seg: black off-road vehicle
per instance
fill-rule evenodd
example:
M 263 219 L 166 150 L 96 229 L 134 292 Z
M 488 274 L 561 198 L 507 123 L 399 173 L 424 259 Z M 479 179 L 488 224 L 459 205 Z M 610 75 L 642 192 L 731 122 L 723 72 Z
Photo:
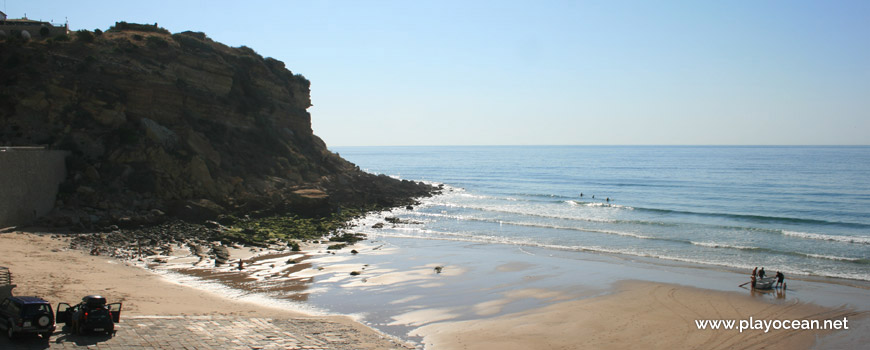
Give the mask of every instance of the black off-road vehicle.
M 43 338 L 47 340 L 56 328 L 55 319 L 50 304 L 45 300 L 38 297 L 16 296 L 5 298 L 0 304 L 0 329 L 5 330 L 7 335 L 10 339 L 19 334 L 40 334 Z
M 83 298 L 81 303 L 74 306 L 64 303 L 60 303 L 57 308 L 56 318 L 58 323 L 66 323 L 74 334 L 84 334 L 90 332 L 105 333 L 108 335 L 114 335 L 114 323 L 119 323 L 122 304 L 120 303 L 107 304 L 106 299 L 98 295 L 91 295 Z

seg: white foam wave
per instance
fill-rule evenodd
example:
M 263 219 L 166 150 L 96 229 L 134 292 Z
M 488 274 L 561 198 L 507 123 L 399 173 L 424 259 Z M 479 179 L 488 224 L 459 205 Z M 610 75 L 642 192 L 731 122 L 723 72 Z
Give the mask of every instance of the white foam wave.
M 566 220 L 580 221 L 602 223 L 613 223 L 617 222 L 616 220 L 581 217 L 561 215 L 544 214 L 533 210 L 521 210 L 525 207 L 497 206 L 467 205 L 466 204 L 450 203 L 440 203 L 436 205 L 450 208 L 454 208 L 475 210 L 489 212 L 528 216 L 546 218 Z
M 814 258 L 831 260 L 840 261 L 848 261 L 855 262 L 863 260 L 864 259 L 858 258 L 854 258 L 844 257 L 825 255 L 808 253 L 804 253 L 805 256 Z
M 712 242 L 699 242 L 691 241 L 691 244 L 711 248 L 727 248 L 745 250 L 752 250 L 759 249 L 758 247 L 748 246 L 735 245 L 722 243 Z
M 648 236 L 630 232 L 617 231 L 607 230 L 591 229 L 580 227 L 576 227 L 535 223 L 497 220 L 493 219 L 479 218 L 471 216 L 459 215 L 452 215 L 440 213 L 414 213 L 423 216 L 437 217 L 461 221 L 473 221 L 495 223 L 502 225 L 507 225 L 539 228 L 563 230 L 578 231 L 594 233 L 599 233 L 644 239 L 656 239 L 656 237 Z M 438 232 L 408 227 L 404 227 L 403 230 L 410 231 L 417 231 L 429 233 L 436 233 Z
M 807 239 L 842 242 L 847 243 L 870 244 L 870 236 L 847 236 L 831 235 L 812 233 L 801 232 L 782 230 L 783 235 Z
M 383 231 L 377 234 L 382 237 L 408 238 L 481 243 L 500 244 L 572 251 L 625 255 L 667 260 L 695 264 L 712 265 L 751 270 L 754 266 L 736 261 L 713 259 L 713 260 L 679 256 L 636 249 L 612 248 L 590 245 L 567 245 L 551 244 L 526 240 L 521 240 L 504 237 L 479 235 L 464 233 L 441 233 L 435 236 L 423 237 L 413 234 Z M 819 271 L 785 269 L 782 271 L 788 274 L 822 276 L 870 281 L 870 275 L 856 272 L 845 272 L 829 270 Z
M 566 200 L 562 202 L 568 204 L 573 207 L 578 207 L 580 206 L 598 208 L 612 208 L 630 210 L 634 210 L 633 207 L 603 202 L 587 202 L 572 200 Z

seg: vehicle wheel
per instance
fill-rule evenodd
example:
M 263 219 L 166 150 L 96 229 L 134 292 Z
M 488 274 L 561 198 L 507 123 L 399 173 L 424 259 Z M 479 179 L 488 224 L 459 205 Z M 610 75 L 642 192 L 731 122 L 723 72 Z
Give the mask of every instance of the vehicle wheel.
M 46 341 L 49 340 L 49 339 L 52 334 L 52 332 L 46 332 L 41 334 L 42 338 L 46 340 Z

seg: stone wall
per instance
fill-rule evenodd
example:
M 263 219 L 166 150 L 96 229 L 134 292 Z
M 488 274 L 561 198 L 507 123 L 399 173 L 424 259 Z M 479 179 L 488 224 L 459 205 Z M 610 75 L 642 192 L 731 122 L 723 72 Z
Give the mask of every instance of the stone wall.
M 0 228 L 19 225 L 27 224 L 49 213 L 54 207 L 59 184 L 64 180 L 66 174 L 65 161 L 68 152 L 38 149 L 32 149 L 0 148 Z
M 11 37 L 20 37 L 23 31 L 27 31 L 32 39 L 46 39 L 60 35 L 69 34 L 68 26 L 55 26 L 50 24 L 31 21 L 24 22 L 8 21 L 0 21 L 0 37 L 4 36 Z M 49 29 L 49 34 L 44 37 L 40 34 L 43 27 Z

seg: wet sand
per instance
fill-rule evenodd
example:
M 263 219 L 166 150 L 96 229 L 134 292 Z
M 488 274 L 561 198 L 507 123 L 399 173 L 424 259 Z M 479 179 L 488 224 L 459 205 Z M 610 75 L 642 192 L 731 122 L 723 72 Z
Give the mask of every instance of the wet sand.
M 435 349 L 568 349 L 575 348 L 608 349 L 650 348 L 659 349 L 804 349 L 813 347 L 818 336 L 847 331 L 772 330 L 766 333 L 762 330 L 699 330 L 694 321 L 698 319 L 743 319 L 784 320 L 825 319 L 840 320 L 847 318 L 855 319 L 858 313 L 847 308 L 828 308 L 797 302 L 774 304 L 735 293 L 718 292 L 668 284 L 632 281 L 619 283 L 615 294 L 566 302 L 489 319 L 430 324 L 414 331 Z
M 735 271 L 648 259 L 518 246 L 381 237 L 338 251 L 328 251 L 322 246 L 306 246 L 304 252 L 274 251 L 247 248 L 231 249 L 231 264 L 216 268 L 211 260 L 202 261 L 181 249 L 169 256 L 153 256 L 145 260 L 155 273 L 113 259 L 87 256 L 81 252 L 65 250 L 63 242 L 28 234 L 0 234 L 0 263 L 29 276 L 15 283 L 33 286 L 15 290 L 70 301 L 97 290 L 113 299 L 123 299 L 135 314 L 288 315 L 337 313 L 347 315 L 376 329 L 432 349 L 492 349 L 623 348 L 640 346 L 657 349 L 686 348 L 862 348 L 870 339 L 868 284 L 807 278 L 790 280 L 786 293 L 755 292 L 740 286 L 749 276 Z M 849 319 L 850 330 L 717 331 L 697 329 L 695 319 L 746 319 L 750 318 L 770 320 L 813 319 Z M 244 270 L 233 263 L 244 258 Z M 40 283 L 40 279 L 61 281 L 50 284 Z M 7 247 L 20 244 L 24 252 Z M 33 260 L 51 263 L 26 264 Z M 63 259 L 73 264 L 58 265 Z M 48 253 L 40 245 L 55 250 Z
M 125 316 L 210 316 L 263 317 L 279 319 L 303 319 L 307 325 L 322 320 L 325 328 L 337 323 L 350 327 L 363 335 L 359 337 L 360 346 L 367 348 L 395 348 L 394 344 L 384 339 L 382 343 L 376 343 L 384 336 L 370 328 L 345 316 L 321 316 L 289 308 L 285 305 L 264 303 L 260 300 L 241 297 L 228 298 L 225 293 L 216 293 L 184 285 L 146 269 L 114 258 L 88 255 L 85 251 L 69 250 L 67 240 L 50 238 L 51 235 L 13 232 L 0 234 L 0 266 L 7 266 L 13 274 L 13 283 L 17 285 L 12 293 L 22 296 L 40 296 L 55 305 L 60 302 L 75 304 L 84 296 L 91 294 L 101 294 L 111 302 L 123 302 L 122 323 Z M 235 250 L 235 258 L 253 255 L 249 250 Z M 310 328 L 316 331 L 318 327 L 313 324 Z
M 790 287 L 787 291 L 753 291 L 743 286 L 749 277 L 737 271 L 650 259 L 517 246 L 381 237 L 338 251 L 328 251 L 322 246 L 309 246 L 305 253 L 263 252 L 246 260 L 243 272 L 229 266 L 213 269 L 208 263 L 195 267 L 171 262 L 156 267 L 173 272 L 173 276 L 193 276 L 280 300 L 301 301 L 317 310 L 347 314 L 375 328 L 432 349 L 571 348 L 621 348 L 640 345 L 653 348 L 713 347 L 734 348 L 809 348 L 835 342 L 837 348 L 860 348 L 866 343 L 867 313 L 870 307 L 866 282 L 805 278 L 788 280 Z M 697 330 L 695 319 L 749 319 L 769 320 L 850 319 L 851 330 L 743 331 Z M 199 287 L 214 288 L 216 284 L 204 283 Z

